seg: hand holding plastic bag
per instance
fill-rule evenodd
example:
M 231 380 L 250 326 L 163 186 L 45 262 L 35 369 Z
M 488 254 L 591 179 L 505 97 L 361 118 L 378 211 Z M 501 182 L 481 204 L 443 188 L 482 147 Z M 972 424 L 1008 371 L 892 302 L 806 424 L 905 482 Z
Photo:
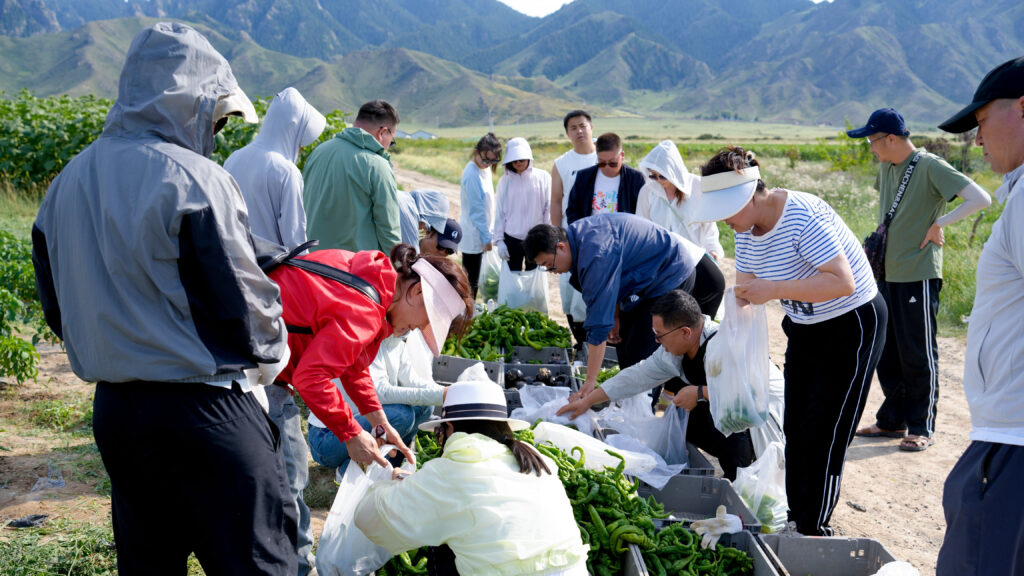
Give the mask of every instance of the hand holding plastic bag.
M 743 529 L 742 522 L 739 516 L 726 513 L 726 509 L 724 505 L 719 505 L 716 510 L 716 516 L 710 519 L 694 521 L 691 525 L 691 529 L 698 535 L 702 537 L 700 544 L 702 548 L 713 548 L 723 534 L 731 534 L 741 532 Z
M 726 436 L 764 424 L 768 414 L 770 363 L 768 351 L 767 317 L 764 306 L 749 304 L 741 307 L 737 304 L 733 287 L 729 287 L 724 295 L 725 315 L 717 333 L 708 343 L 705 358 L 710 407 L 715 425 Z

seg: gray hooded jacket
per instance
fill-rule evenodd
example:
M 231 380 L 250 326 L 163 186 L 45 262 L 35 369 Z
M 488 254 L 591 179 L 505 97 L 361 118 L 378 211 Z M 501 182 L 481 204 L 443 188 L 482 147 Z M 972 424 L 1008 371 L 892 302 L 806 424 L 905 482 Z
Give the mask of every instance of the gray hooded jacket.
M 252 234 L 293 249 L 306 241 L 306 218 L 302 202 L 303 184 L 302 175 L 296 164 L 301 148 L 316 141 L 326 126 L 326 118 L 304 99 L 297 89 L 289 87 L 275 96 L 268 109 L 259 132 L 248 145 L 234 152 L 223 166 L 238 182 L 247 206 Z
M 50 186 L 33 227 L 33 254 L 39 295 L 49 326 L 64 339 L 72 368 L 80 378 L 91 381 L 212 381 L 240 378 L 239 370 L 279 360 L 285 351 L 279 289 L 258 268 L 241 193 L 230 175 L 207 157 L 214 149 L 215 108 L 219 99 L 240 91 L 225 59 L 196 31 L 182 24 L 159 23 L 135 36 L 120 77 L 118 100 L 110 110 L 102 135 L 72 160 Z

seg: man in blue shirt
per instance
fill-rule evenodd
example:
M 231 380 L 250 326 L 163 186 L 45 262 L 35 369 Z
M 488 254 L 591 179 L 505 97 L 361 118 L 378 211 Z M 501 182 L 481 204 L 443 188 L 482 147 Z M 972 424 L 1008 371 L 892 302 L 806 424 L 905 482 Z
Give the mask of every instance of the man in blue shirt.
M 607 342 L 617 344 L 618 360 L 623 368 L 636 364 L 654 352 L 658 347 L 651 329 L 651 303 L 660 296 L 674 289 L 692 292 L 695 282 L 694 266 L 686 261 L 686 249 L 681 240 L 663 228 L 631 213 L 594 214 L 574 222 L 565 229 L 546 224 L 537 225 L 529 231 L 523 245 L 527 258 L 547 268 L 549 272 L 571 273 L 570 284 L 582 293 L 588 312 L 584 327 L 587 331 L 588 361 L 587 379 L 579 394 L 584 395 L 596 387 L 596 377 L 601 367 Z

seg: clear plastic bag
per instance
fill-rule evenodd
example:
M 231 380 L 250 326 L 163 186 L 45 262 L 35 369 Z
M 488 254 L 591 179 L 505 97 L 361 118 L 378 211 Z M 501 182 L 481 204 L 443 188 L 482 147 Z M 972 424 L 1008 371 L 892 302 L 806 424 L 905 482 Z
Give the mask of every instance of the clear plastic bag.
M 731 286 L 724 294 L 725 316 L 716 335 L 707 345 L 705 360 L 710 407 L 715 425 L 726 436 L 764 424 L 768 416 L 770 367 L 768 344 L 767 318 L 764 306 L 749 304 L 740 308 Z
M 788 504 L 785 483 L 785 448 L 780 442 L 773 442 L 767 447 L 762 455 L 750 467 L 737 469 L 737 477 L 733 485 L 742 498 L 761 524 L 763 533 L 776 532 L 786 527 L 788 515 Z
M 562 450 L 570 453 L 574 447 L 579 447 L 585 453 L 585 460 L 584 467 L 592 470 L 602 470 L 606 467 L 616 468 L 621 461 L 607 453 L 612 447 L 601 440 L 564 426 L 548 422 L 541 422 L 534 429 L 534 435 L 536 442 L 550 442 Z M 655 458 L 651 455 L 619 449 L 611 450 L 621 455 L 625 462 L 624 474 L 636 476 L 641 476 L 653 470 L 657 464 Z
M 316 552 L 316 567 L 319 574 L 325 576 L 364 576 L 372 573 L 385 564 L 392 556 L 385 549 L 375 545 L 355 526 L 354 519 L 356 509 L 371 485 L 375 482 L 392 478 L 392 470 L 390 464 L 386 469 L 375 463 L 370 464 L 365 471 L 353 462 L 347 467 L 323 529 Z M 381 447 L 381 454 L 386 454 L 396 447 L 389 445 Z
M 570 421 L 568 415 L 556 415 L 557 411 L 568 403 L 570 389 L 566 387 L 527 385 L 520 389 L 519 393 L 522 406 L 513 410 L 510 417 L 533 423 L 539 419 L 545 421 L 574 427 L 585 435 L 592 435 L 597 423 L 596 416 L 591 410 Z
M 600 425 L 613 429 L 620 434 L 632 437 L 657 454 L 669 465 L 688 465 L 688 455 L 686 445 L 686 430 L 689 414 L 681 408 L 670 405 L 663 416 L 659 417 L 652 413 L 650 407 L 650 398 L 645 392 L 623 400 L 618 405 L 612 404 L 598 415 Z
M 549 303 L 546 273 L 538 267 L 533 270 L 517 272 L 511 271 L 507 261 L 502 260 L 497 300 L 498 305 L 504 304 L 512 308 L 519 308 L 529 310 L 535 310 L 545 315 L 548 314 Z
M 649 455 L 655 459 L 656 465 L 652 470 L 638 476 L 642 481 L 656 489 L 660 490 L 664 488 L 671 479 L 687 467 L 683 464 L 670 465 L 658 454 L 631 436 L 620 434 L 610 434 L 606 439 L 606 443 L 618 450 L 622 450 Z
M 497 300 L 501 273 L 501 260 L 496 251 L 492 249 L 483 253 L 481 260 L 481 265 L 478 280 L 478 296 L 485 302 L 489 300 Z

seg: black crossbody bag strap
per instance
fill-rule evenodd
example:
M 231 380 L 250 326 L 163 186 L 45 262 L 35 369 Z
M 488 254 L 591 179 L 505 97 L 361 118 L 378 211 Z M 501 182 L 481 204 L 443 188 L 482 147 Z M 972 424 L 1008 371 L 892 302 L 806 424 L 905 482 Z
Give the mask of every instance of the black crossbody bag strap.
M 896 210 L 901 201 L 907 187 L 917 164 L 923 153 L 917 152 L 907 168 L 899 186 L 892 205 L 889 210 L 884 219 L 884 224 L 887 228 L 891 222 L 894 216 Z
M 346 271 L 341 270 L 315 261 L 296 259 L 289 259 L 283 263 L 303 270 L 338 282 L 360 292 L 377 305 L 381 305 L 381 300 L 377 291 L 370 283 L 359 277 Z

